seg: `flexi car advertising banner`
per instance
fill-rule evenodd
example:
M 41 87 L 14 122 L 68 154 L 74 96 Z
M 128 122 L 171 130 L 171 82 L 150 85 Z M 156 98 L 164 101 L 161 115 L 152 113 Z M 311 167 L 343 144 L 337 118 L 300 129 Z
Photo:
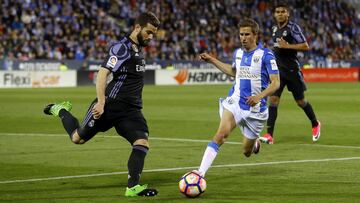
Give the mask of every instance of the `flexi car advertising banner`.
M 70 70 L 68 71 L 0 71 L 0 88 L 26 88 L 49 87 L 73 87 L 77 86 L 76 79 L 77 81 L 77 72 L 74 70 Z

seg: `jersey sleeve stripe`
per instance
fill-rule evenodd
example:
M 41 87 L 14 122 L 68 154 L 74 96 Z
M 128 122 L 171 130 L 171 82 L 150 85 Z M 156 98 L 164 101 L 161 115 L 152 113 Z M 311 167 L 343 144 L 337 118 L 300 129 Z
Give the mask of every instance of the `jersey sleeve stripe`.
M 302 31 L 299 25 L 298 25 L 294 23 L 291 27 L 291 31 L 294 38 L 298 43 L 302 43 L 306 41 L 306 40 L 305 36 L 304 36 Z

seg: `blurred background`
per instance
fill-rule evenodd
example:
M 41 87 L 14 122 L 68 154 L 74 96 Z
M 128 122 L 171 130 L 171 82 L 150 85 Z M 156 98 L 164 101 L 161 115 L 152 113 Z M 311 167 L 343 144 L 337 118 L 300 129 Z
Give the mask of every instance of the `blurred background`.
M 135 19 L 140 12 L 151 11 L 157 15 L 162 23 L 155 40 L 144 50 L 146 57 L 145 85 L 143 93 L 144 107 L 143 112 L 149 125 L 151 146 L 141 180 L 160 190 L 160 195 L 149 201 L 158 202 L 185 202 L 184 198 L 178 191 L 178 180 L 186 171 L 197 168 L 204 149 L 219 124 L 218 99 L 226 95 L 234 80 L 211 65 L 198 60 L 197 55 L 202 52 L 208 52 L 224 61 L 230 62 L 233 51 L 240 46 L 237 25 L 239 20 L 245 17 L 252 17 L 259 23 L 262 31 L 260 43 L 271 48 L 271 28 L 274 23 L 271 8 L 276 1 L 256 0 L 96 0 L 0 0 L 0 202 L 130 202 L 123 195 L 127 177 L 127 161 L 131 146 L 113 130 L 98 135 L 85 145 L 72 145 L 58 118 L 43 115 L 43 107 L 49 103 L 71 101 L 74 106 L 72 113 L 81 121 L 89 104 L 96 96 L 95 84 L 97 71 L 108 50 L 108 43 L 130 33 Z M 222 149 L 207 178 L 208 190 L 197 202 L 275 202 L 322 202 L 359 202 L 360 139 L 356 136 L 360 135 L 360 84 L 359 79 L 360 49 L 360 0 L 287 0 L 291 8 L 290 19 L 302 27 L 312 50 L 298 53 L 304 78 L 309 88 L 306 94 L 322 124 L 321 140 L 312 144 L 311 125 L 301 108 L 297 107 L 290 92 L 284 91 L 277 119 L 275 145 L 263 145 L 261 154 L 247 159 L 241 156 L 241 130 L 234 130 L 229 142 Z
M 271 28 L 274 23 L 272 12 L 272 6 L 277 1 L 257 0 L 190 0 L 186 1 L 174 0 L 146 0 L 142 1 L 128 0 L 33 0 L 2 0 L 0 16 L 0 70 L 97 70 L 98 66 L 105 57 L 110 42 L 130 33 L 135 19 L 140 12 L 151 11 L 157 15 L 162 23 L 157 35 L 157 39 L 152 41 L 150 45 L 144 49 L 148 66 L 147 69 L 189 69 L 214 68 L 208 65 L 200 63 L 197 59 L 198 53 L 207 52 L 225 61 L 230 61 L 232 52 L 240 46 L 237 25 L 240 19 L 246 17 L 254 18 L 260 25 L 262 32 L 259 43 L 271 48 Z M 360 67 L 360 2 L 355 0 L 288 0 L 291 10 L 290 19 L 301 26 L 311 48 L 308 52 L 299 52 L 299 58 L 304 68 L 339 68 Z

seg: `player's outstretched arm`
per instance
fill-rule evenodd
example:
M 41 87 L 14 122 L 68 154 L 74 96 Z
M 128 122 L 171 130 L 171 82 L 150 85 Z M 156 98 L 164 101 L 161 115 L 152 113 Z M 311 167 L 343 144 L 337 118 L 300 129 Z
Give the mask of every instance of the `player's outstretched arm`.
M 218 69 L 226 74 L 231 76 L 235 76 L 236 75 L 236 71 L 232 67 L 230 64 L 223 63 L 223 62 L 217 59 L 206 53 L 203 53 L 199 55 L 200 60 L 205 61 L 211 63 L 217 67 Z

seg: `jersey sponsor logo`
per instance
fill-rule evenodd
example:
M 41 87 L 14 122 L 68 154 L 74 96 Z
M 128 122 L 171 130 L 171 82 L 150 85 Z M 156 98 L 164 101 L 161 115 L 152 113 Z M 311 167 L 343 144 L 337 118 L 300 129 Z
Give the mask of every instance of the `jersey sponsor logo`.
M 275 59 L 271 59 L 273 60 L 270 60 L 271 69 L 274 70 L 278 70 L 278 67 L 276 62 Z
M 237 76 L 241 79 L 249 79 L 247 80 L 256 79 L 260 79 L 261 75 L 259 74 L 255 74 L 251 72 L 250 67 L 246 66 L 241 66 L 237 71 Z
M 109 60 L 108 60 L 106 65 L 112 68 L 114 68 L 118 60 L 119 59 L 115 56 L 110 56 Z
M 145 66 L 141 65 L 136 65 L 136 71 L 139 72 L 145 72 Z

